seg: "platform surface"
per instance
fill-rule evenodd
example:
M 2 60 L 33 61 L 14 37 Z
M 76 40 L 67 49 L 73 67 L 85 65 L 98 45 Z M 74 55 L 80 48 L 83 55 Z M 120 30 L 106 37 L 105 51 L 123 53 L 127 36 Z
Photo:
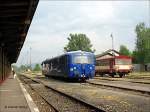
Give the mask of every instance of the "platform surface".
M 18 80 L 15 77 L 15 80 L 11 74 L 0 86 L 0 112 L 31 112 L 27 102 L 23 93 L 19 84 Z

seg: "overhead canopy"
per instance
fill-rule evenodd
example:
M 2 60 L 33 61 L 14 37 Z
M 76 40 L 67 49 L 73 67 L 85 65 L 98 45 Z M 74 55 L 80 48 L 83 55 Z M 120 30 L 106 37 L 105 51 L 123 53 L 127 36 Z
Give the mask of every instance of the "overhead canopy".
M 39 1 L 40 0 L 1 0 L 0 3 L 0 47 L 3 48 L 4 52 L 5 52 L 8 59 L 10 63 L 13 63 L 17 61 L 18 57 L 25 40 L 28 30 L 32 20 L 34 14 Z

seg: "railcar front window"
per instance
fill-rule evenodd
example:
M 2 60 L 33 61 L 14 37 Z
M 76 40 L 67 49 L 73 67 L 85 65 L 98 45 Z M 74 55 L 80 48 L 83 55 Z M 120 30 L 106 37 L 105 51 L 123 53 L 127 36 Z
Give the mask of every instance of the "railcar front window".
M 88 64 L 92 63 L 92 58 L 88 56 L 74 56 L 73 59 L 73 63 L 77 63 L 84 64 L 84 63 Z
M 131 59 L 115 59 L 115 63 L 119 65 L 130 65 L 131 63 Z

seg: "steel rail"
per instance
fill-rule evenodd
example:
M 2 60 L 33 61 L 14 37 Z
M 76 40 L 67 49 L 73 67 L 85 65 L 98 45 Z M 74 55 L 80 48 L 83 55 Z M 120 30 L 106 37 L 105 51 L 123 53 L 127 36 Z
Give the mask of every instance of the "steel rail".
M 139 95 L 150 95 L 150 92 L 148 91 L 141 90 L 128 88 L 116 86 L 107 85 L 103 84 L 99 84 L 86 81 L 86 83 L 87 83 L 92 86 L 97 87 L 107 87 L 121 90 L 134 92 L 139 93 L 141 94 Z
M 36 91 L 37 94 L 48 104 L 57 112 L 58 112 L 60 111 L 56 109 L 53 105 L 48 102 L 46 98 L 45 98 L 40 94 L 29 84 L 28 85 L 32 90 Z M 39 82 L 32 79 L 24 75 L 21 75 L 24 77 L 31 80 L 36 83 L 39 84 L 41 84 Z M 22 80 L 27 84 L 24 79 Z
M 86 102 L 83 100 L 79 98 L 75 97 L 63 92 L 58 90 L 54 88 L 49 86 L 50 85 L 47 85 L 40 81 L 37 81 L 40 79 L 37 80 L 24 75 L 23 76 L 28 78 L 29 79 L 33 80 L 33 81 L 41 84 L 45 86 L 45 87 L 50 89 L 60 94 L 62 94 L 62 95 L 67 97 L 80 103 L 84 104 L 84 105 L 89 107 L 93 109 L 93 112 L 105 112 L 105 111 L 87 102 Z

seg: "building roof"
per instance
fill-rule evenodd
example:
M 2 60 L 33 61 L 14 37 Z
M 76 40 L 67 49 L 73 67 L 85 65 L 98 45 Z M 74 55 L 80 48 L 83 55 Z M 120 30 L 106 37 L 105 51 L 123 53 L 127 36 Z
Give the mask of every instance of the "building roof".
M 0 3 L 0 41 L 0 47 L 2 47 L 3 48 L 10 63 L 12 63 L 16 62 L 20 53 L 22 47 L 24 43 L 28 30 L 32 20 L 34 14 L 38 4 L 39 0 L 1 0 Z
M 101 54 L 96 55 L 96 59 L 97 57 L 101 57 L 107 55 L 108 55 L 112 56 L 116 54 L 119 55 L 121 54 L 117 51 L 112 49 L 110 49 L 106 51 Z

